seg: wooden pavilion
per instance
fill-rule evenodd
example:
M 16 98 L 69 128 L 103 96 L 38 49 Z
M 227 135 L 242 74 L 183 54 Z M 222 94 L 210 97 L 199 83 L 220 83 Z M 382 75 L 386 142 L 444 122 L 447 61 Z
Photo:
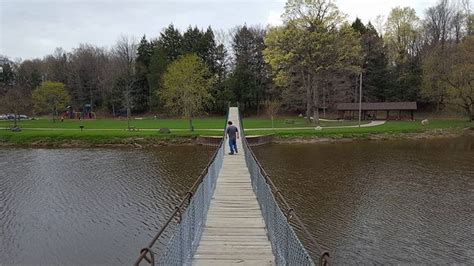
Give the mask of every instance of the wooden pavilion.
M 384 119 L 389 120 L 390 118 L 390 112 L 398 113 L 397 119 L 399 120 L 402 119 L 402 112 L 409 113 L 412 121 L 414 118 L 414 113 L 417 109 L 417 102 L 376 102 L 374 103 L 362 103 L 361 112 L 362 110 L 361 119 L 364 120 L 369 119 L 373 120 L 377 119 L 377 113 L 381 112 L 385 112 L 385 116 Z M 338 112 L 338 119 L 346 119 L 349 112 L 349 118 L 353 119 L 358 117 L 359 107 L 359 103 L 339 103 L 336 108 Z

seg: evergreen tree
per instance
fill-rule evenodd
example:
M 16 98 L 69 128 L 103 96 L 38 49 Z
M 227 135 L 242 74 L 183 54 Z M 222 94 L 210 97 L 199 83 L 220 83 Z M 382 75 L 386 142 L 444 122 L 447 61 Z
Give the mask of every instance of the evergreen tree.
M 229 85 L 228 72 L 228 54 L 226 49 L 223 44 L 219 44 L 215 49 L 214 58 L 214 62 L 216 81 L 211 93 L 215 102 L 214 103 L 210 110 L 214 112 L 226 112 L 226 108 L 229 101 L 235 101 L 234 95 Z
M 151 107 L 151 103 L 152 93 L 149 84 L 148 85 L 149 68 L 152 52 L 152 45 L 148 41 L 144 35 L 141 40 L 137 49 L 137 55 L 135 67 L 135 71 L 136 79 L 134 85 L 134 91 L 135 107 L 135 111 L 145 111 Z
M 208 66 L 213 75 L 216 71 L 216 64 L 215 60 L 216 46 L 214 38 L 214 34 L 211 27 L 208 27 L 205 32 L 200 30 L 196 27 L 192 28 L 191 25 L 183 35 L 183 39 L 182 54 L 194 53 L 198 55 Z
M 363 95 L 364 101 L 372 102 L 377 101 L 387 101 L 386 93 L 389 89 L 390 83 L 390 73 L 388 67 L 388 61 L 386 49 L 383 40 L 370 22 L 365 26 L 358 17 L 351 26 L 361 35 L 361 43 L 364 57 L 363 60 L 364 63 L 363 68 Z M 357 93 L 355 95 L 354 100 L 358 101 Z M 359 88 L 357 83 L 355 87 Z
M 362 35 L 366 34 L 368 31 L 368 29 L 357 16 L 355 20 L 351 25 L 353 29 L 360 33 Z
M 183 48 L 183 37 L 179 31 L 171 23 L 160 35 L 159 39 L 154 44 L 153 50 L 150 61 L 148 79 L 150 88 L 152 92 L 151 106 L 156 107 L 160 106 L 158 94 L 162 86 L 162 78 L 169 64 L 176 60 L 182 54 Z
M 6 57 L 0 56 L 0 66 L 2 69 L 0 72 L 0 95 L 2 95 L 7 92 L 8 89 L 12 87 L 15 83 L 16 77 L 15 68 L 15 64 Z
M 201 30 L 200 30 L 195 26 L 194 28 L 190 26 L 189 26 L 187 30 L 183 33 L 182 48 L 182 52 L 183 54 L 190 53 L 194 53 L 198 55 L 198 56 L 202 58 L 203 50 L 203 34 Z
M 268 70 L 263 57 L 264 41 L 265 31 L 258 28 L 250 28 L 245 25 L 242 27 L 238 28 L 233 37 L 233 41 L 232 46 L 234 51 L 235 61 L 235 65 L 234 70 L 230 78 L 229 84 L 235 96 L 235 100 L 242 104 L 243 109 L 250 109 L 259 112 L 259 107 L 264 100 L 264 96 L 266 87 L 270 81 Z

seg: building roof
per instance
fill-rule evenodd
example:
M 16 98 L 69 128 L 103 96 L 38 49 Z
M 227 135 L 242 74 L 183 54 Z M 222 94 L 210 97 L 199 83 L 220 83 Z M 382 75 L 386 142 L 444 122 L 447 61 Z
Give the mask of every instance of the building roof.
M 369 111 L 374 111 L 381 110 L 379 111 L 396 110 L 417 110 L 417 103 L 415 102 L 377 102 L 375 103 L 362 103 L 362 110 Z M 359 103 L 338 103 L 337 106 L 337 110 L 342 111 L 352 111 L 359 110 Z

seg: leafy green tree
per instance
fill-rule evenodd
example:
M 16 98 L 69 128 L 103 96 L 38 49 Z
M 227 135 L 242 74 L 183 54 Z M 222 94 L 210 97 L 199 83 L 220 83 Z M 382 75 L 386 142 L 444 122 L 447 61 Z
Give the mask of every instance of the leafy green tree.
M 166 106 L 171 112 L 183 115 L 189 120 L 190 130 L 194 131 L 192 119 L 203 110 L 206 106 L 212 102 L 212 97 L 210 92 L 214 82 L 214 79 L 210 77 L 210 71 L 204 62 L 195 54 L 189 54 L 183 56 L 169 65 L 167 70 L 163 77 L 163 88 L 159 93 Z
M 329 82 L 326 77 L 337 71 L 360 72 L 361 47 L 358 35 L 344 20 L 339 11 L 332 1 L 308 0 L 289 0 L 286 5 L 284 17 L 285 25 L 270 29 L 266 36 L 265 41 L 267 47 L 264 52 L 266 61 L 271 65 L 274 72 L 276 72 L 275 79 L 277 83 L 287 86 L 292 82 L 293 78 L 297 75 L 300 84 L 305 90 L 306 113 L 309 120 L 312 115 L 315 123 L 319 125 L 319 111 L 321 104 L 320 97 L 323 91 L 322 87 Z
M 386 22 L 384 39 L 389 49 L 389 64 L 393 66 L 391 70 L 393 78 L 393 81 L 390 87 L 392 89 L 386 92 L 387 100 L 394 101 L 413 101 L 418 99 L 422 80 L 422 72 L 420 52 L 422 47 L 422 39 L 421 22 L 413 8 L 407 7 L 397 7 L 392 9 Z
M 440 77 L 447 74 L 448 68 L 447 61 L 449 55 L 446 50 L 446 49 L 439 47 L 433 48 L 429 51 L 425 53 L 427 53 L 423 59 L 422 72 L 423 70 L 423 77 L 421 89 L 421 95 L 426 98 L 430 102 L 435 103 L 437 112 L 443 109 L 446 103 L 447 95 L 447 84 L 441 81 Z
M 32 92 L 32 97 L 36 111 L 38 114 L 51 112 L 53 116 L 53 123 L 55 120 L 58 115 L 58 111 L 66 107 L 69 103 L 71 98 L 64 84 L 59 82 L 47 81 L 43 81 L 41 85 Z
M 443 73 L 440 73 L 440 81 L 447 85 L 447 92 L 448 102 L 462 108 L 464 110 L 470 121 L 474 121 L 474 41 L 474 35 L 471 35 L 464 38 L 461 43 L 453 45 L 450 49 L 449 54 L 449 60 L 446 65 L 447 70 Z
M 398 64 L 406 62 L 410 60 L 410 56 L 415 56 L 419 53 L 421 38 L 421 22 L 413 8 L 407 7 L 401 8 L 400 6 L 392 9 L 385 24 L 385 36 L 384 34 L 385 41 L 389 48 L 390 52 L 390 58 L 394 64 Z

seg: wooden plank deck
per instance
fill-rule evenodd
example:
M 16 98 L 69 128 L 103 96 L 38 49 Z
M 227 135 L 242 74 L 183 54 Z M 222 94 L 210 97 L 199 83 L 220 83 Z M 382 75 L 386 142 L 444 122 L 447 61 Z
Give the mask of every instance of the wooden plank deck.
M 251 186 L 250 175 L 243 153 L 242 142 L 239 138 L 237 144 L 239 153 L 234 155 L 227 154 L 229 150 L 227 144 L 222 167 L 219 174 L 215 191 L 210 206 L 204 231 L 198 248 L 193 260 L 193 265 L 231 265 L 235 264 L 242 265 L 275 265 L 275 259 L 270 242 L 268 238 L 261 210 Z M 233 107 L 229 111 L 229 118 L 239 129 L 239 114 L 237 108 Z

